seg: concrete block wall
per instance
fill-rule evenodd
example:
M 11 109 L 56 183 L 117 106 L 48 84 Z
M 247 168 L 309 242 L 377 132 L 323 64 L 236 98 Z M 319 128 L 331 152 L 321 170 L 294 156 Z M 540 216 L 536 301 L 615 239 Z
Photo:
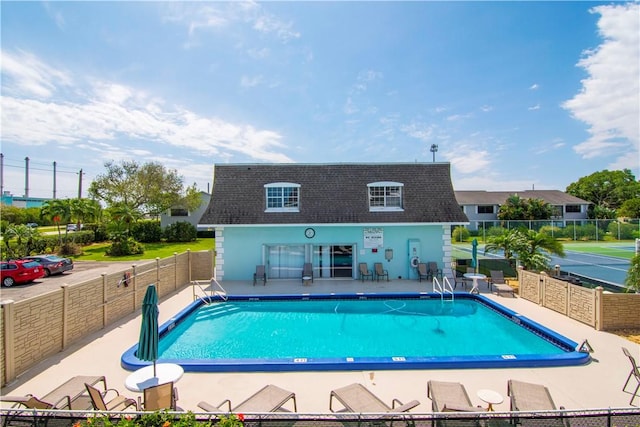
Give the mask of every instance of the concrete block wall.
M 519 290 L 519 297 L 551 309 L 593 327 L 598 330 L 609 331 L 619 329 L 640 327 L 640 294 L 630 293 L 605 293 L 602 287 L 591 289 L 559 280 L 542 273 L 527 271 L 520 268 L 518 272 Z
M 616 294 L 608 293 L 602 295 L 602 330 L 612 330 L 628 328 L 640 328 L 640 294 L 632 293 Z
M 193 253 L 189 252 L 124 268 L 77 284 L 63 286 L 58 290 L 21 301 L 3 301 L 0 305 L 0 363 L 0 378 L 3 386 L 40 362 L 85 337 L 133 313 L 140 308 L 147 288 L 150 284 L 157 284 L 160 298 L 188 285 L 190 281 L 199 278 L 210 279 L 213 268 L 213 251 L 202 251 Z M 131 273 L 130 286 L 124 286 L 123 280 L 125 271 Z

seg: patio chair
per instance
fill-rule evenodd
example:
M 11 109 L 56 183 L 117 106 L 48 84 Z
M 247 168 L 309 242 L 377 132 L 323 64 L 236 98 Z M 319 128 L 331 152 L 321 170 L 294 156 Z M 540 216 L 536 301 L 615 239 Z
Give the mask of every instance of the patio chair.
M 266 277 L 266 273 L 265 266 L 263 265 L 256 265 L 256 270 L 253 276 L 253 285 L 255 286 L 258 280 L 259 280 L 263 282 L 263 286 L 266 285 L 267 278 Z
M 234 407 L 229 399 L 226 399 L 216 406 L 210 404 L 204 401 L 199 402 L 197 406 L 207 412 L 216 413 L 231 413 L 229 412 L 242 413 L 275 412 L 291 412 L 283 406 L 291 400 L 293 403 L 293 412 L 297 412 L 297 406 L 295 393 L 283 389 L 274 385 L 267 385 L 255 393 L 238 405 Z M 226 405 L 226 409 L 222 408 Z
M 510 293 L 514 298 L 515 296 L 514 291 L 512 287 L 506 283 L 502 270 L 490 270 L 489 285 L 494 287 L 498 296 L 503 292 Z
M 442 276 L 443 274 L 442 269 L 438 268 L 437 262 L 429 262 L 428 265 L 428 274 L 431 278 L 432 279 L 436 277 L 440 278 L 442 281 Z
M 386 280 L 389 281 L 389 278 L 388 271 L 383 268 L 383 264 L 381 263 L 374 263 L 374 273 L 377 281 L 379 281 L 381 276 L 382 277 L 386 277 Z
M 115 389 L 108 389 L 103 392 L 89 384 L 85 384 L 88 393 L 92 401 L 93 409 L 101 411 L 122 411 L 132 406 L 134 406 L 137 411 L 138 408 L 138 404 L 136 400 L 122 395 Z M 108 392 L 114 391 L 115 396 L 107 402 L 104 400 Z
M 173 381 L 167 383 L 161 384 L 143 389 L 143 402 L 139 396 L 138 399 L 138 406 L 140 410 L 147 411 L 155 411 L 167 409 L 168 410 L 179 410 L 176 404 L 178 397 L 178 392 L 176 387 L 175 389 Z
M 373 273 L 372 271 L 368 269 L 368 267 L 367 263 L 359 263 L 359 272 L 361 281 L 365 281 L 365 278 L 370 277 L 372 281 L 373 279 Z
M 452 269 L 452 275 L 454 279 L 454 289 L 456 288 L 458 284 L 459 284 L 466 289 L 468 281 L 458 270 L 454 269 Z
M 630 353 L 628 349 L 622 346 L 622 350 L 629 360 L 631 364 L 631 369 L 626 381 L 623 387 L 622 391 L 625 391 L 628 384 L 632 376 L 634 377 L 637 383 L 629 404 L 632 405 L 633 400 L 637 395 L 640 388 L 640 368 L 637 363 L 634 357 Z
M 485 410 L 481 407 L 474 407 L 463 384 L 456 382 L 448 382 L 429 380 L 427 386 L 427 396 L 432 402 L 432 411 L 437 412 L 480 412 Z
M 396 413 L 406 412 L 420 404 L 417 400 L 413 400 L 405 404 L 394 398 L 390 407 L 360 383 L 355 383 L 350 385 L 331 391 L 330 396 L 330 412 L 378 413 L 391 412 Z M 335 410 L 332 405 L 335 398 L 343 407 L 343 409 Z
M 32 394 L 28 394 L 24 396 L 2 396 L 0 400 L 14 404 L 13 406 L 17 408 L 36 409 L 91 409 L 91 404 L 86 392 L 85 384 L 95 385 L 102 382 L 104 390 L 107 390 L 106 380 L 104 376 L 74 376 L 42 397 L 36 397 Z
M 309 278 L 309 276 L 312 283 L 313 281 L 313 270 L 312 263 L 304 263 L 302 271 L 302 280 L 303 284 L 305 281 L 305 277 Z
M 508 389 L 507 393 L 510 398 L 510 411 L 517 411 L 532 412 L 536 411 L 553 410 L 558 410 L 553 400 L 547 387 L 543 385 L 536 384 L 510 379 L 508 382 Z M 523 426 L 536 426 L 565 427 L 565 421 L 555 416 L 552 418 L 526 418 L 522 417 L 515 421 L 519 423 Z M 559 409 L 565 409 L 562 405 Z
M 418 263 L 417 270 L 417 271 L 420 283 L 423 279 L 428 280 L 429 276 L 429 274 L 428 267 L 426 263 Z

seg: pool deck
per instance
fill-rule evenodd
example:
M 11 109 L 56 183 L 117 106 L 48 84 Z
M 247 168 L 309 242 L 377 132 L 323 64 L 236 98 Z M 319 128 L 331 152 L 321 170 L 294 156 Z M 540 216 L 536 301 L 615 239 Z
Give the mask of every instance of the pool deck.
M 594 350 L 590 364 L 580 366 L 541 368 L 418 370 L 314 372 L 197 373 L 186 372 L 176 384 L 179 397 L 178 404 L 182 409 L 200 412 L 196 404 L 203 400 L 216 405 L 228 397 L 235 406 L 266 384 L 273 384 L 296 393 L 298 413 L 329 413 L 329 396 L 331 390 L 356 382 L 362 383 L 387 403 L 396 397 L 404 402 L 416 399 L 421 403 L 412 413 L 431 413 L 431 403 L 426 394 L 427 381 L 434 380 L 460 382 L 464 384 L 474 405 L 487 406 L 476 394 L 479 389 L 493 389 L 504 397 L 504 402 L 492 405 L 496 411 L 508 411 L 507 380 L 512 379 L 547 385 L 556 405 L 571 409 L 606 408 L 629 408 L 630 392 L 636 387 L 633 378 L 625 393 L 621 389 L 631 368 L 621 349 L 624 345 L 640 362 L 640 345 L 613 334 L 599 331 L 522 299 L 496 295 L 488 292 L 486 285 L 480 285 L 481 294 L 579 343 L 586 339 Z M 33 394 L 41 397 L 73 375 L 105 375 L 108 386 L 132 397 L 140 395 L 124 387 L 127 376 L 132 373 L 120 367 L 120 358 L 138 339 L 142 314 L 138 312 L 72 346 L 19 376 L 19 378 L 1 390 L 3 396 Z M 300 280 L 284 281 L 269 281 L 266 286 L 258 285 L 254 287 L 251 282 L 222 282 L 228 294 L 356 293 L 431 292 L 431 283 L 405 280 L 380 281 L 334 280 L 316 280 L 309 286 L 303 286 Z M 159 319 L 162 324 L 193 301 L 193 289 L 189 287 L 164 299 L 159 305 Z M 640 396 L 633 400 L 633 407 L 640 407 Z M 486 331 L 487 339 L 491 339 L 491 329 Z

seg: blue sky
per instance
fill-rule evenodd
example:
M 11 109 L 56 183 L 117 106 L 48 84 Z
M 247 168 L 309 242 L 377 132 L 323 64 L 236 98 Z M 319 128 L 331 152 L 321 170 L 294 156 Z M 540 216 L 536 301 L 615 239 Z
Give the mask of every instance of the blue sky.
M 3 189 L 19 196 L 25 194 L 25 157 L 29 157 L 29 196 L 53 197 L 53 161 L 56 165 L 56 197 L 77 197 L 81 168 L 83 197 L 92 179 L 105 171 L 104 162 L 136 159 L 140 163 L 156 161 L 184 176 L 185 186 L 195 183 L 203 192 L 210 188 L 214 163 L 279 162 L 320 163 L 351 162 L 432 162 L 431 145 L 437 144 L 436 161 L 450 162 L 455 190 L 486 190 L 565 189 L 568 184 L 597 171 L 628 168 L 640 178 L 640 2 L 417 2 L 292 2 L 1 2 L 1 126 L 3 165 Z

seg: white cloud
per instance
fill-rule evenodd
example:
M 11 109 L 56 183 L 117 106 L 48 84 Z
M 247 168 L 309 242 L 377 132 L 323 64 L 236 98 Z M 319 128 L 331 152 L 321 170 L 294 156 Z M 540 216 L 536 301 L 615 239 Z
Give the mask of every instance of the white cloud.
M 247 76 L 242 76 L 240 82 L 241 87 L 245 88 L 249 88 L 257 86 L 263 83 L 264 79 L 263 76 L 259 75 L 251 77 Z
M 604 40 L 596 49 L 585 52 L 578 65 L 586 70 L 588 77 L 582 81 L 582 90 L 562 105 L 577 119 L 587 124 L 590 137 L 575 146 L 574 150 L 585 158 L 606 157 L 614 155 L 619 157 L 609 167 L 638 169 L 640 147 L 640 128 L 638 122 L 640 115 L 640 19 L 640 4 L 636 3 L 601 6 L 593 8 L 591 12 L 600 14 L 598 25 L 599 32 Z
M 279 133 L 273 131 L 256 129 L 249 124 L 231 123 L 217 117 L 203 117 L 181 107 L 166 107 L 162 101 L 134 88 L 112 82 L 90 81 L 84 86 L 74 85 L 71 90 L 88 94 L 81 101 L 75 102 L 59 97 L 44 101 L 36 98 L 43 93 L 52 96 L 58 92 L 58 83 L 70 84 L 72 80 L 67 73 L 55 70 L 28 53 L 21 56 L 28 59 L 20 64 L 10 54 L 9 69 L 13 75 L 29 76 L 29 79 L 3 81 L 3 94 L 1 100 L 2 140 L 25 145 L 43 145 L 49 143 L 56 143 L 62 146 L 71 146 L 91 141 L 95 143 L 115 144 L 120 139 L 130 140 L 131 144 L 149 142 L 165 144 L 187 150 L 183 154 L 192 153 L 208 156 L 215 154 L 273 162 L 289 162 Z M 50 70 L 57 78 L 46 80 L 42 74 L 42 70 Z M 131 156 L 130 147 L 110 147 L 114 151 L 124 151 Z M 99 153 L 105 153 L 110 150 L 108 145 L 100 148 Z M 4 94 L 4 88 L 9 94 L 24 93 L 22 97 Z
M 536 83 L 532 84 L 529 88 L 531 90 L 535 90 L 539 89 L 539 85 Z
M 42 62 L 36 57 L 30 53 L 20 50 L 14 53 L 3 50 L 0 53 L 2 60 L 0 64 L 2 76 L 2 92 L 20 96 L 34 96 L 40 99 L 51 97 L 59 86 L 68 86 L 72 84 L 70 76 L 65 72 Z
M 491 153 L 488 151 L 478 147 L 477 145 L 472 143 L 458 142 L 456 145 L 456 150 L 445 152 L 444 155 L 451 164 L 454 169 L 463 174 L 474 174 L 487 170 L 491 162 Z M 489 186 L 485 188 L 490 188 L 493 186 Z
M 529 107 L 528 108 L 529 111 L 533 111 L 538 110 L 541 108 L 540 104 L 536 104 L 536 105 Z

